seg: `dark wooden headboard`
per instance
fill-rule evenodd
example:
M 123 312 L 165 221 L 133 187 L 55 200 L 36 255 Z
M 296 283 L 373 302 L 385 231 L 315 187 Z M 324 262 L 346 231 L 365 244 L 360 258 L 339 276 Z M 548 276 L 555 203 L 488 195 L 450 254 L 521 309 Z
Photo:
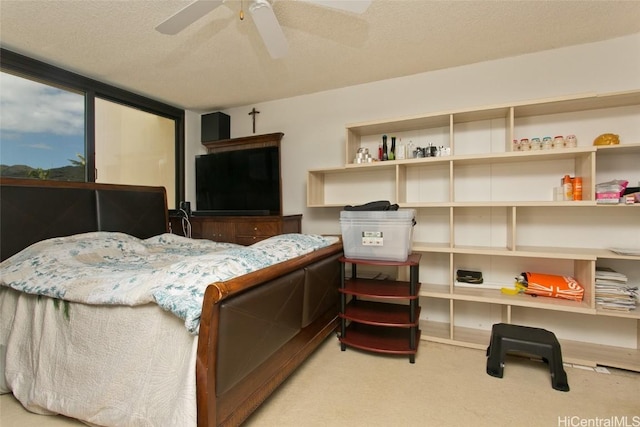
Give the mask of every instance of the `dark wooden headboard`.
M 165 187 L 138 186 L 76 182 L 49 181 L 0 177 L 0 260 L 6 259 L 35 242 L 50 238 L 94 231 L 120 231 L 142 239 L 168 232 L 168 213 Z

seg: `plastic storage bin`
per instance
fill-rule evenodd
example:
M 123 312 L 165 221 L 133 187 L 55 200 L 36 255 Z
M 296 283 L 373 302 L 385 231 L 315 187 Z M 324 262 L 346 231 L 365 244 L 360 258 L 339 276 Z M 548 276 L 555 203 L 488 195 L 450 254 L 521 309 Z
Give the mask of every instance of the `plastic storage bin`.
M 340 218 L 344 252 L 345 256 L 351 258 L 391 261 L 406 261 L 411 251 L 413 226 L 415 222 L 415 209 L 401 209 L 396 211 L 341 211 Z

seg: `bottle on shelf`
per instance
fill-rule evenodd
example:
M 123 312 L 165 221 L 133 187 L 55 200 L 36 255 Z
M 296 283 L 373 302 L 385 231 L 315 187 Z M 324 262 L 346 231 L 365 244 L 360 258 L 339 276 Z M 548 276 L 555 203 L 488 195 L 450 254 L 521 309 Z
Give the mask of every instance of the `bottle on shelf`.
M 573 200 L 573 187 L 571 178 L 569 175 L 565 175 L 563 179 L 563 199 L 566 201 Z
M 395 160 L 396 141 L 396 137 L 391 137 L 391 147 L 388 156 L 388 160 Z
M 382 138 L 383 151 L 381 160 L 385 161 L 388 160 L 388 152 L 387 139 L 387 135 L 383 135 Z
M 402 141 L 401 137 L 398 141 L 398 146 L 397 144 L 395 155 L 396 159 L 401 160 L 406 158 L 406 148 Z
M 415 151 L 415 146 L 411 139 L 407 145 L 406 150 L 407 155 L 405 156 L 408 158 L 415 158 L 417 157 L 417 153 Z
M 577 201 L 582 200 L 582 178 L 580 177 L 576 177 L 573 179 L 573 183 L 572 190 L 573 200 Z

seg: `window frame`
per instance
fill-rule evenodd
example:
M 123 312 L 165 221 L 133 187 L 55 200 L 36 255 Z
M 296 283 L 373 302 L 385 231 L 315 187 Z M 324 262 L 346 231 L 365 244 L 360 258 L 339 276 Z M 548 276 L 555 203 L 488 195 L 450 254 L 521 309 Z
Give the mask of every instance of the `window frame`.
M 39 82 L 85 93 L 85 145 L 86 167 L 85 181 L 95 183 L 95 98 L 100 98 L 173 120 L 175 124 L 175 201 L 185 200 L 185 172 L 184 168 L 185 160 L 185 111 L 176 107 L 155 100 L 66 70 L 0 47 L 0 71 L 7 72 L 32 79 Z

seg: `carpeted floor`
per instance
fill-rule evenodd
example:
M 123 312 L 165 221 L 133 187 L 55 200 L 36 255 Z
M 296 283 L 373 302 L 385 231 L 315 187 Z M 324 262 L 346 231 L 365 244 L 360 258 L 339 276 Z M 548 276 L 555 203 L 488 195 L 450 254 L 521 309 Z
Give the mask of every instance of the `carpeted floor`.
M 341 353 L 337 339 L 331 339 L 248 421 L 249 426 L 465 426 L 564 426 L 581 425 L 578 420 L 626 418 L 628 425 L 640 425 L 640 374 L 610 369 L 608 374 L 567 366 L 566 370 L 571 390 L 567 393 L 553 390 L 548 366 L 540 362 L 508 355 L 502 380 L 486 374 L 486 357 L 483 351 L 421 341 L 415 365 L 410 364 L 407 358 L 381 356 L 349 349 Z
M 262 405 L 246 423 L 248 427 L 379 426 L 564 426 L 599 425 L 640 426 L 640 374 L 612 369 L 607 373 L 599 373 L 590 368 L 567 366 L 566 370 L 571 391 L 565 393 L 552 389 L 548 366 L 542 362 L 511 356 L 507 357 L 503 379 L 495 378 L 486 374 L 486 357 L 483 351 L 421 341 L 415 364 L 410 364 L 407 358 L 376 355 L 351 349 L 341 352 L 337 338 L 332 337 Z M 5 427 L 38 425 L 44 427 L 78 425 L 74 420 L 29 414 L 8 394 L 0 397 L 0 426 Z

